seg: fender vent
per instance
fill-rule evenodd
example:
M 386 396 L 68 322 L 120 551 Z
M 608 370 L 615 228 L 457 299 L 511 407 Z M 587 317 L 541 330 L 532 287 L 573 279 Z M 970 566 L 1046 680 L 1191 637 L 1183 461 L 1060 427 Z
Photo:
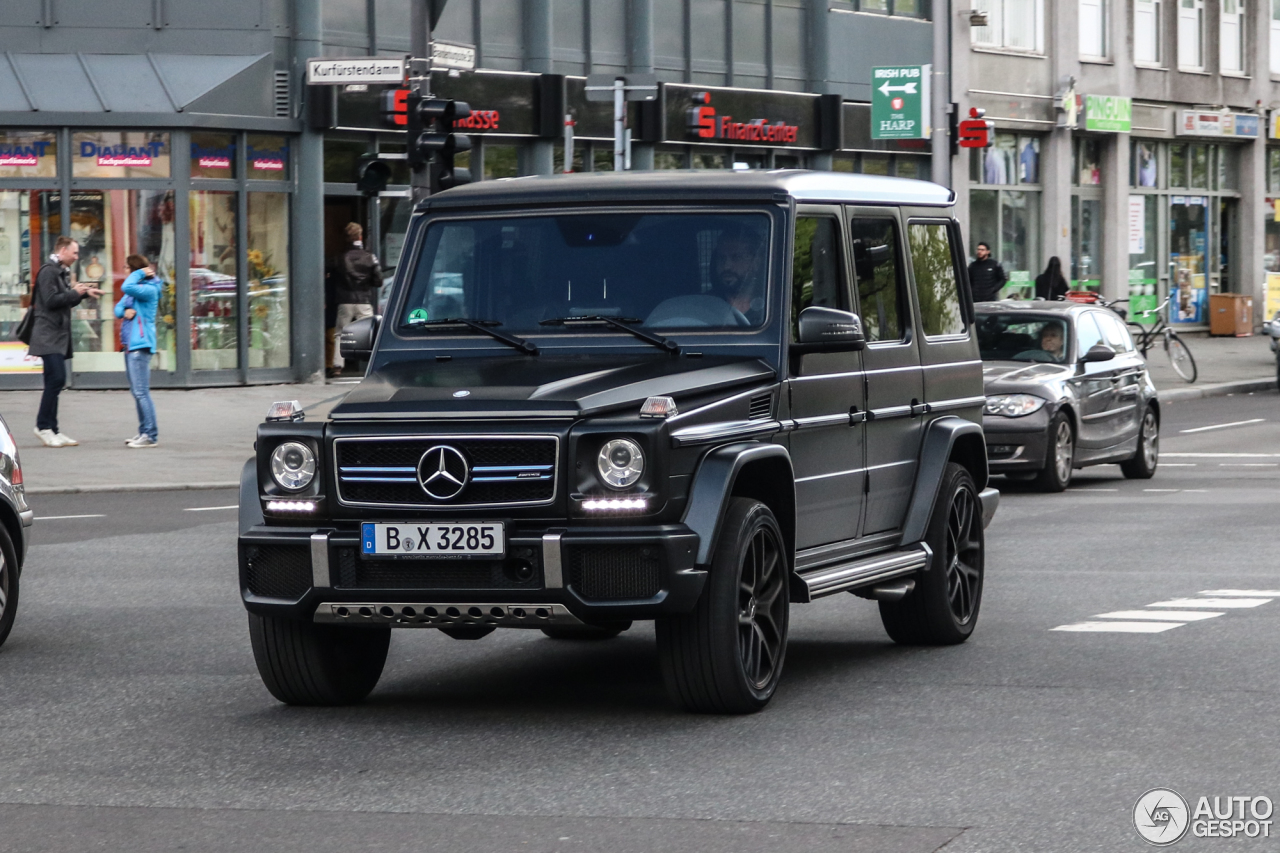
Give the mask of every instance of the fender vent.
M 768 419 L 771 413 L 772 393 L 765 393 L 751 397 L 749 407 L 749 420 L 761 420 Z

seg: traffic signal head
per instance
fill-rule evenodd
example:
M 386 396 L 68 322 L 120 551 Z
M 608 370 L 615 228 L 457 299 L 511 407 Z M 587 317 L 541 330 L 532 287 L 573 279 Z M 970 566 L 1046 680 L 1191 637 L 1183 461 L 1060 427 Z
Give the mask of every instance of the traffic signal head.
M 376 155 L 362 155 L 357 164 L 356 171 L 356 186 L 362 193 L 375 194 L 384 191 L 389 182 L 391 174 L 391 167 L 387 161 L 378 159 Z

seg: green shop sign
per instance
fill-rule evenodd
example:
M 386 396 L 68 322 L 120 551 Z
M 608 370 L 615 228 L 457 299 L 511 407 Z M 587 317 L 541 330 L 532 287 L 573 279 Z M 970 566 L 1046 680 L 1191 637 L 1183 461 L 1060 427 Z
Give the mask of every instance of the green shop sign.
M 1132 99 L 1128 97 L 1096 95 L 1085 95 L 1085 131 L 1120 132 L 1128 133 L 1131 129 Z
M 876 67 L 872 69 L 871 139 L 914 139 L 927 138 L 930 134 L 930 85 L 931 65 Z

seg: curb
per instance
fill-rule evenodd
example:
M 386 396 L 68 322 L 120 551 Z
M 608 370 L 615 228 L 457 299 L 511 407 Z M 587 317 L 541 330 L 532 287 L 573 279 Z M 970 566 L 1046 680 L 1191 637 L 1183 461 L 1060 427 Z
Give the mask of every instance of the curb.
M 96 493 L 176 491 L 199 490 L 238 489 L 241 483 L 237 482 L 213 482 L 170 484 L 144 484 L 90 485 L 55 487 L 34 487 L 25 489 L 25 495 L 85 494 Z
M 1277 378 L 1271 377 L 1265 379 L 1243 380 L 1239 381 L 1213 384 L 1197 387 L 1183 388 L 1170 391 L 1163 391 L 1157 390 L 1157 399 L 1163 402 L 1175 402 L 1185 400 L 1269 390 L 1276 388 L 1277 384 Z

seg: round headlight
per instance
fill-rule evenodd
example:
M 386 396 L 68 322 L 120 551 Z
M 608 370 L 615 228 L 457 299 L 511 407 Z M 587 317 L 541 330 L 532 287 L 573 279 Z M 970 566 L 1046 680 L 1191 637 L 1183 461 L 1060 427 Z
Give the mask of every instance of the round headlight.
M 619 489 L 630 487 L 638 481 L 644 471 L 644 458 L 642 450 L 635 442 L 628 439 L 618 438 L 606 442 L 601 449 L 598 458 L 598 470 L 601 477 L 608 486 Z
M 286 489 L 293 491 L 301 490 L 309 485 L 314 478 L 316 469 L 316 456 L 308 445 L 295 441 L 288 441 L 280 445 L 273 451 L 270 461 L 271 474 L 276 483 Z

